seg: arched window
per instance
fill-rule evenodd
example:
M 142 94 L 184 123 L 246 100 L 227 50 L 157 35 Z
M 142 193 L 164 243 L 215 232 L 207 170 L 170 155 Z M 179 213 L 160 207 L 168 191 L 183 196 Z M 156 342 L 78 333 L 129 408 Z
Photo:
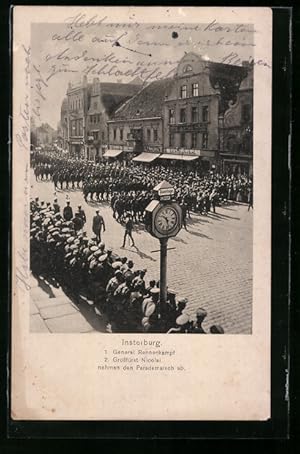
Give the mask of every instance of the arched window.
M 185 66 L 183 70 L 184 73 L 189 72 L 193 70 L 192 66 L 188 64 L 188 65 Z

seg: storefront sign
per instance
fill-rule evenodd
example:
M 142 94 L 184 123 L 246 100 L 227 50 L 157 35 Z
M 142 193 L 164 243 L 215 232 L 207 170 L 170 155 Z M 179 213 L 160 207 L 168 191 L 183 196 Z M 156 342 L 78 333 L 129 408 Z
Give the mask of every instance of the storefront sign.
M 165 197 L 174 195 L 175 191 L 174 188 L 161 188 L 160 190 L 159 188 L 158 195 L 161 196 Z
M 197 149 L 176 148 L 166 148 L 164 152 L 166 153 L 180 155 L 187 155 L 200 156 L 201 154 L 201 150 Z
M 183 123 L 183 124 L 170 125 L 169 128 L 170 128 L 170 132 L 174 133 L 175 132 L 206 132 L 207 130 L 207 126 L 205 123 L 201 124 L 197 123 L 193 123 L 187 124 Z
M 144 149 L 146 152 L 161 153 L 161 148 L 163 147 L 159 146 L 154 146 L 145 144 L 144 147 Z

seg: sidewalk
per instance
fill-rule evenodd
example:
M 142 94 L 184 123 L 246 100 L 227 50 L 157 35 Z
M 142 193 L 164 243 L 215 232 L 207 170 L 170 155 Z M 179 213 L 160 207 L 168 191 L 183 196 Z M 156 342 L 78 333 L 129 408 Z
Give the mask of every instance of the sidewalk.
M 106 332 L 106 324 L 104 320 L 96 314 L 93 304 L 87 300 L 80 297 L 76 303 L 71 300 L 64 292 L 61 287 L 57 288 L 42 279 L 37 279 L 31 275 L 30 282 L 31 287 L 30 294 L 30 331 L 37 333 L 86 333 L 95 331 Z

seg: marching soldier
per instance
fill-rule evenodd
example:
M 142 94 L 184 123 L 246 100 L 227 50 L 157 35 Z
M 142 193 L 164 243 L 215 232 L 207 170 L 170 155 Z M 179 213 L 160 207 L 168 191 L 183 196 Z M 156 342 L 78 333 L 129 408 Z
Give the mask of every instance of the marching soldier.
M 133 226 L 133 222 L 131 214 L 128 214 L 127 219 L 125 225 L 125 232 L 123 240 L 123 245 L 120 247 L 124 248 L 126 243 L 126 240 L 127 236 L 131 239 L 132 245 L 132 247 L 135 247 L 135 243 L 133 238 L 132 236 Z

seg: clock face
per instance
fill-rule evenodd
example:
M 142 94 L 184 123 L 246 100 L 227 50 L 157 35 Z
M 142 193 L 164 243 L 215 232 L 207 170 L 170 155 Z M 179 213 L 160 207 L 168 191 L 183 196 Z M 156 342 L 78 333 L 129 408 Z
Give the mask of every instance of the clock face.
M 174 230 L 176 227 L 178 223 L 178 214 L 176 210 L 172 207 L 167 205 L 158 210 L 155 219 L 155 226 L 158 232 L 166 235 Z

